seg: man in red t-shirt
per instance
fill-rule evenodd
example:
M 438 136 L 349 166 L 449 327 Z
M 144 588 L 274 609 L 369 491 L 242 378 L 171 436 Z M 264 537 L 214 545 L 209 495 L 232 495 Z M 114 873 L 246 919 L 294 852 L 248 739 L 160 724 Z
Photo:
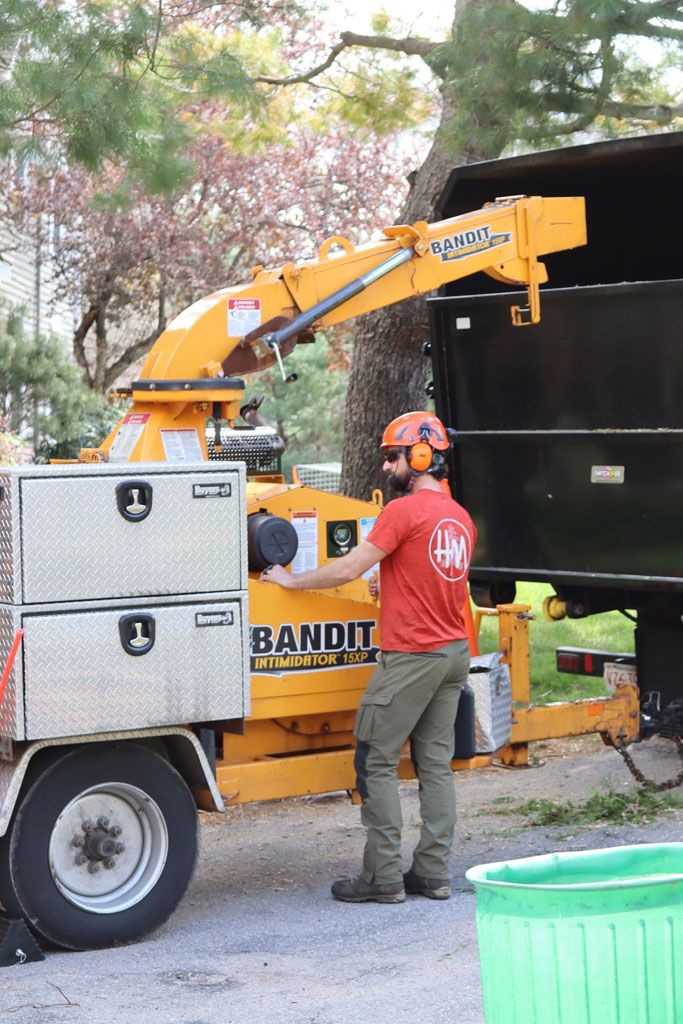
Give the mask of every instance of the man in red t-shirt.
M 332 895 L 347 902 L 404 902 L 407 891 L 442 900 L 450 896 L 449 858 L 455 820 L 455 792 L 450 764 L 454 742 L 454 725 L 460 693 L 469 671 L 469 651 L 463 610 L 467 596 L 467 576 L 477 533 L 470 516 L 447 492 L 445 455 L 451 442 L 441 421 L 429 412 L 412 412 L 397 418 L 386 428 L 381 445 L 385 458 L 383 468 L 393 489 L 405 497 L 389 503 L 382 511 L 367 539 L 345 556 L 310 572 L 293 575 L 277 564 L 266 569 L 260 579 L 291 589 L 323 589 L 352 581 L 379 561 L 381 659 L 359 704 L 355 723 L 357 788 L 362 798 L 361 818 L 368 830 L 361 875 L 333 883 Z M 401 817 L 397 772 L 401 748 L 408 738 L 418 780 L 422 828 L 410 869 L 403 875 L 401 859 Z

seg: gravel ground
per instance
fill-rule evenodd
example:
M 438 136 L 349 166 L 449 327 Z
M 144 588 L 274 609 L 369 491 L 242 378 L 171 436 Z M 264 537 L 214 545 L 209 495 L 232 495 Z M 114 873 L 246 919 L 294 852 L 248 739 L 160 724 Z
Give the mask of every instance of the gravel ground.
M 403 1020 L 423 1024 L 484 1024 L 474 918 L 476 898 L 464 875 L 469 865 L 559 850 L 576 850 L 645 842 L 681 841 L 683 810 L 676 809 L 652 824 L 538 828 L 509 809 L 532 796 L 581 801 L 594 789 L 630 789 L 632 780 L 616 751 L 604 747 L 597 736 L 532 745 L 540 766 L 510 771 L 498 766 L 456 775 L 459 817 L 452 857 L 453 897 L 445 903 L 412 896 L 402 905 L 348 905 L 333 900 L 328 892 L 332 879 L 358 872 L 364 836 L 357 810 L 344 794 L 231 808 L 225 815 L 202 814 L 202 855 L 192 887 L 171 921 L 141 944 L 83 954 L 47 951 L 45 961 L 0 969 L 0 1020 L 17 1024 L 111 1024 L 280 1024 L 394 1024 Z M 681 766 L 675 747 L 662 739 L 635 746 L 634 757 L 648 776 L 660 779 L 676 776 Z M 402 785 L 406 861 L 420 828 L 416 783 Z

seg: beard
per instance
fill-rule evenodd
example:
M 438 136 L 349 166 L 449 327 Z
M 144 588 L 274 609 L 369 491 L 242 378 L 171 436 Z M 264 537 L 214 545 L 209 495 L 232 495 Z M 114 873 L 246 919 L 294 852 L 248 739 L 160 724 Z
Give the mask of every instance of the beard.
M 388 479 L 389 486 L 397 495 L 405 494 L 410 491 L 412 483 L 412 473 L 409 469 L 397 473 L 393 473 Z

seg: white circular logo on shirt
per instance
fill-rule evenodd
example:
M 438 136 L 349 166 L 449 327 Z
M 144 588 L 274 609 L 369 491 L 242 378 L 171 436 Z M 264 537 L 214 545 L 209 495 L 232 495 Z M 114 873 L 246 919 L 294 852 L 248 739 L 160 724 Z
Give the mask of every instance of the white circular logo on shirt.
M 456 582 L 465 576 L 469 566 L 471 554 L 471 540 L 468 532 L 459 521 L 451 519 L 442 519 L 434 530 L 429 543 L 429 554 L 431 563 L 444 579 L 450 582 Z

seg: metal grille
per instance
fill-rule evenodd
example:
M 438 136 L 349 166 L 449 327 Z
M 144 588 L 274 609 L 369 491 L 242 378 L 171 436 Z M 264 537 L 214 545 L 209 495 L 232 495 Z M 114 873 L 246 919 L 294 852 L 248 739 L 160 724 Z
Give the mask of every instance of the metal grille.
M 246 465 L 247 475 L 272 475 L 281 473 L 281 454 L 283 447 L 282 439 L 273 428 L 260 426 L 241 428 L 220 427 L 220 448 L 215 448 L 216 432 L 214 427 L 207 429 L 208 454 L 209 460 L 243 461 Z
M 341 463 L 335 462 L 315 464 L 302 464 L 294 466 L 299 483 L 303 485 L 332 493 L 339 493 L 341 477 Z

